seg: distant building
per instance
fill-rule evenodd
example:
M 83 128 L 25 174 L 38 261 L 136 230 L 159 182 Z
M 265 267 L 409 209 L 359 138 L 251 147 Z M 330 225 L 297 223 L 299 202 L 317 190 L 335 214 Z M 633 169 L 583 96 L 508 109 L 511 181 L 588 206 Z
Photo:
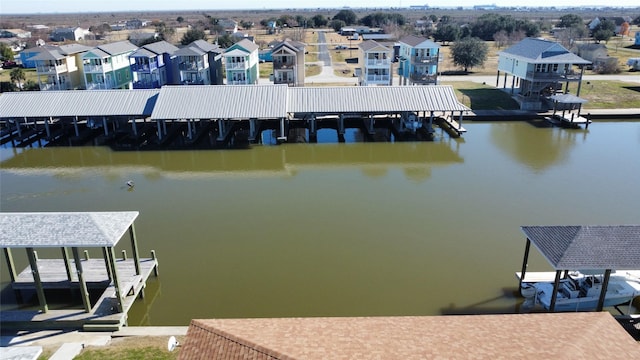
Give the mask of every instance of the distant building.
M 570 50 L 571 52 L 588 61 L 593 62 L 598 58 L 604 58 L 608 56 L 608 52 L 607 48 L 604 44 L 588 43 L 580 43 L 573 46 Z
M 73 28 L 58 28 L 52 31 L 50 35 L 50 39 L 55 42 L 72 41 L 76 41 L 83 40 L 86 34 L 86 30 L 79 27 Z
M 273 80 L 275 84 L 287 84 L 290 86 L 304 86 L 305 72 L 305 44 L 287 39 L 274 46 L 271 51 L 273 64 Z
M 125 24 L 126 29 L 131 30 L 139 29 L 143 27 L 144 24 L 142 20 L 138 19 L 130 19 L 132 20 L 127 20 Z
M 31 38 L 31 32 L 29 31 L 24 30 L 20 29 L 4 29 L 0 30 L 0 38 L 13 38 L 24 39 Z
M 359 53 L 358 58 L 361 69 L 358 73 L 358 82 L 360 86 L 379 85 L 392 85 L 392 73 L 393 47 L 388 47 L 372 40 L 368 40 L 359 44 Z
M 85 88 L 89 90 L 102 89 L 132 89 L 133 87 L 129 56 L 138 48 L 127 40 L 118 42 L 101 45 L 91 49 L 82 55 L 83 67 L 85 84 Z
M 156 32 L 134 31 L 129 34 L 129 36 L 128 40 L 135 45 L 139 46 L 143 43 L 151 41 L 155 41 L 159 39 L 160 35 Z
M 439 59 L 440 45 L 428 39 L 410 35 L 400 39 L 399 57 L 398 61 L 399 65 L 398 70 L 401 85 L 437 85 L 437 79 Z
M 225 32 L 225 33 L 230 34 L 236 33 L 238 30 L 238 25 L 237 21 L 230 19 L 219 19 L 217 25 L 223 28 Z

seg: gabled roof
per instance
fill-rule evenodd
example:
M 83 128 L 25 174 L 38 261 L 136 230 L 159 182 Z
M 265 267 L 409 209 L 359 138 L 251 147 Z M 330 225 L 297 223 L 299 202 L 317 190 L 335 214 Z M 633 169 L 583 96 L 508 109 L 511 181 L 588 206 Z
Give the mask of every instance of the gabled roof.
M 362 50 L 366 52 L 371 50 L 378 49 L 381 51 L 390 51 L 392 50 L 388 48 L 377 42 L 373 40 L 368 40 L 359 44 L 359 46 Z
M 106 58 L 111 56 L 107 53 L 97 48 L 93 48 L 81 56 L 84 58 L 92 58 L 90 57 L 99 58 Z
M 153 43 L 147 44 L 141 47 L 143 48 L 153 52 L 159 55 L 165 53 L 169 54 L 173 54 L 175 51 L 179 50 L 179 48 L 167 42 L 167 41 L 162 40 Z
M 49 247 L 114 247 L 127 231 L 139 214 L 137 211 L 122 212 L 44 212 L 22 213 L 8 213 L 0 212 L 0 247 L 4 248 Z
M 29 60 L 38 61 L 55 60 L 59 60 L 65 58 L 65 55 L 61 52 L 59 47 L 55 46 L 45 45 L 34 50 L 38 53 L 37 54 L 29 58 Z
M 219 319 L 200 319 L 192 320 L 179 355 L 181 360 L 212 359 L 303 359 L 307 360 L 326 359 L 480 359 L 512 358 L 516 359 L 561 358 L 584 359 L 624 359 L 637 357 L 640 346 L 619 324 L 609 312 L 584 312 L 577 313 L 502 314 L 482 315 L 371 317 Z
M 0 117 L 7 118 L 40 117 L 80 116 L 108 116 L 129 115 L 134 116 L 151 115 L 159 90 L 155 89 L 141 89 L 137 90 L 92 90 L 70 91 L 31 91 L 3 93 L 0 97 Z
M 205 52 L 199 48 L 195 46 L 188 46 L 179 49 L 172 54 L 175 56 L 202 56 L 206 53 Z
M 413 35 L 409 35 L 400 39 L 399 42 L 400 42 L 415 48 L 440 48 L 440 45 L 428 39 L 419 37 Z
M 526 38 L 498 54 L 507 54 L 512 57 L 520 59 L 529 63 L 540 64 L 550 63 L 565 64 L 590 64 L 591 62 L 587 61 L 572 53 L 562 46 L 560 44 L 546 40 L 533 38 Z
M 286 107 L 286 96 L 288 87 L 285 83 L 281 85 L 240 85 L 236 86 L 214 85 L 170 86 L 165 86 L 161 88 L 159 96 L 151 116 L 152 120 L 161 119 L 202 119 L 259 118 L 283 118 L 287 116 Z
M 196 40 L 187 46 L 192 47 L 194 46 L 205 52 L 209 52 L 222 53 L 222 50 L 218 45 L 212 44 L 204 40 Z
M 129 52 L 135 51 L 138 47 L 128 41 L 121 41 L 97 46 L 97 48 L 101 50 L 110 55 L 117 55 Z
M 248 51 L 249 52 L 257 51 L 259 48 L 259 46 L 251 41 L 247 39 L 244 39 L 240 41 L 231 46 L 228 50 L 232 50 L 237 48 L 241 48 Z
M 556 270 L 602 270 L 606 269 L 619 270 L 633 270 L 640 269 L 640 225 L 616 225 L 614 226 L 521 226 L 522 230 L 530 241 L 537 247 L 540 252 Z
M 155 57 L 159 54 L 155 54 L 157 53 L 151 51 L 144 48 L 140 48 L 129 55 L 129 57 L 146 57 L 148 58 Z
M 250 54 L 251 53 L 243 49 L 237 48 L 234 49 L 230 49 L 226 51 L 225 51 L 224 55 L 225 57 L 232 56 L 242 56 L 242 57 L 246 56 Z
M 290 50 L 292 52 L 296 53 L 304 51 L 305 45 L 306 44 L 288 39 L 283 41 L 273 44 L 272 48 L 272 52 L 276 52 L 278 50 L 282 48 L 286 48 Z
M 71 44 L 60 45 L 59 48 L 62 53 L 66 55 L 69 55 L 88 51 L 92 48 L 85 45 L 75 43 L 71 43 Z

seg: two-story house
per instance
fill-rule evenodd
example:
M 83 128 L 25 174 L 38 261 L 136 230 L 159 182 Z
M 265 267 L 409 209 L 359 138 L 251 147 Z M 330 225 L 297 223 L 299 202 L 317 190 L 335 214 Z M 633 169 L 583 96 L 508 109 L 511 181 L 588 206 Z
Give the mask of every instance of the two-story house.
M 132 89 L 133 85 L 130 64 L 129 55 L 135 51 L 137 47 L 128 41 L 122 41 L 101 45 L 93 48 L 82 55 L 83 67 L 85 86 L 86 90 L 105 89 Z
M 79 27 L 73 28 L 58 28 L 53 30 L 50 35 L 50 40 L 57 42 L 61 42 L 69 40 L 70 41 L 78 41 L 84 39 L 88 31 Z
M 503 89 L 510 88 L 510 92 L 519 103 L 522 110 L 543 110 L 548 109 L 547 99 L 558 92 L 568 92 L 570 83 L 578 84 L 575 95 L 579 96 L 584 69 L 590 62 L 574 54 L 559 44 L 551 41 L 534 38 L 527 38 L 499 53 L 497 79 L 496 87 L 499 87 L 500 72 L 504 73 Z M 511 78 L 510 85 L 508 79 L 509 74 Z
M 305 44 L 288 39 L 274 45 L 271 51 L 271 55 L 273 67 L 273 82 L 276 84 L 287 84 L 290 86 L 304 86 L 305 74 Z
M 433 85 L 437 84 L 438 65 L 439 61 L 440 45 L 428 39 L 410 35 L 399 40 L 399 58 L 398 73 L 401 85 Z
M 358 82 L 360 86 L 379 85 L 392 85 L 392 67 L 393 49 L 383 45 L 373 40 L 368 40 L 359 44 L 358 63 L 362 66 L 358 72 Z
M 165 41 L 159 41 L 157 42 L 145 45 L 132 53 L 129 57 L 131 65 L 130 65 L 133 78 L 133 89 L 139 89 L 161 88 L 164 85 L 173 83 L 173 73 L 171 65 L 171 57 L 179 48 Z
M 84 82 L 82 62 L 82 55 L 92 48 L 79 44 L 69 44 L 58 46 L 44 46 L 37 48 L 40 52 L 29 59 L 34 61 L 37 74 L 37 80 L 41 90 L 70 90 L 84 88 Z
M 172 59 L 174 75 L 173 84 L 192 85 L 219 85 L 223 84 L 222 64 L 222 56 L 223 50 L 216 45 L 211 44 L 203 40 L 196 40 L 190 44 L 174 52 Z
M 257 84 L 259 75 L 259 46 L 247 39 L 244 39 L 228 48 L 224 53 L 226 80 L 226 85 L 236 85 Z

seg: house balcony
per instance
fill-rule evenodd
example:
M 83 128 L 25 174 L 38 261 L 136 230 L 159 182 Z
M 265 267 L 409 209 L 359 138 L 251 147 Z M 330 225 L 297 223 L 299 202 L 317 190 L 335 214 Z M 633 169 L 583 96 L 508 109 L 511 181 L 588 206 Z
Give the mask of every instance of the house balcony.
M 198 61 L 194 62 L 183 62 L 179 63 L 178 68 L 181 71 L 196 71 L 204 69 L 204 61 Z
M 573 71 L 561 72 L 541 72 L 529 71 L 526 75 L 526 80 L 534 82 L 541 82 L 570 81 L 577 81 L 581 80 L 582 75 Z
M 284 69 L 282 70 L 291 69 L 296 66 L 296 63 L 293 61 L 282 61 L 284 62 L 278 61 L 274 61 L 273 64 L 273 68 L 274 70 L 279 69 Z
M 85 64 L 83 68 L 85 73 L 103 73 L 109 72 L 113 70 L 113 66 L 111 64 L 95 65 Z
M 249 65 L 249 63 L 245 61 L 243 62 L 226 62 L 225 64 L 225 68 L 229 70 L 244 70 L 249 68 L 248 63 Z
M 114 88 L 109 85 L 102 83 L 87 83 L 87 89 L 85 90 L 102 90 L 111 89 Z
M 366 75 L 365 79 L 368 84 L 389 84 L 391 80 L 391 76 L 387 74 L 385 75 Z
M 227 85 L 250 85 L 251 83 L 247 81 L 249 80 L 244 79 L 246 80 L 232 80 L 227 82 Z
M 152 63 L 144 64 L 139 64 L 135 63 L 131 65 L 130 64 L 131 70 L 131 71 L 135 72 L 148 73 L 152 72 L 158 69 L 158 66 L 156 62 L 150 62 Z
M 438 56 L 415 56 L 411 57 L 411 62 L 414 64 L 418 64 L 433 65 L 438 63 Z
M 69 90 L 70 88 L 68 84 L 66 83 L 55 84 L 53 83 L 41 83 L 40 86 L 40 90 L 42 91 L 61 90 Z
M 159 82 L 160 81 L 154 80 L 156 81 L 141 81 L 133 82 L 133 88 L 136 89 L 149 89 L 160 88 L 161 86 Z
M 41 75 L 50 74 L 56 74 L 63 73 L 68 71 L 67 66 L 66 64 L 63 64 L 59 65 L 37 65 L 36 70 L 38 74 L 43 74 Z
M 391 64 L 391 60 L 387 58 L 388 59 L 366 59 L 365 64 L 365 65 L 369 67 L 373 66 L 380 67 L 389 67 Z
M 410 75 L 410 79 L 412 83 L 419 84 L 435 84 L 437 81 L 437 75 L 435 74 L 419 74 L 415 73 Z

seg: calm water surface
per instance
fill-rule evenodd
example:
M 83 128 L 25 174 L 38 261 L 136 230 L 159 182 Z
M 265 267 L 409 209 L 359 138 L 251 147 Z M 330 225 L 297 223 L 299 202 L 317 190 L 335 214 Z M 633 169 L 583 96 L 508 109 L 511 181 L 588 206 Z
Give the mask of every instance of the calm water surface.
M 160 263 L 160 277 L 149 282 L 146 298 L 132 307 L 129 325 L 187 325 L 191 318 L 402 315 L 426 315 L 487 312 L 518 312 L 521 299 L 514 295 L 517 284 L 513 273 L 520 270 L 526 240 L 518 226 L 561 224 L 640 224 L 640 122 L 595 122 L 588 131 L 539 128 L 520 122 L 490 123 L 465 123 L 468 132 L 462 139 L 451 139 L 443 133 L 432 143 L 289 144 L 281 146 L 256 146 L 249 150 L 158 152 L 114 152 L 107 148 L 1 149 L 0 201 L 1 211 L 93 211 L 140 210 L 136 228 L 141 253 L 156 250 Z M 533 250 L 531 269 L 551 270 Z M 3 258 L 0 271 L 4 285 L 9 280 Z M 136 185 L 129 190 L 124 183 L 131 178 Z M 19 259 L 22 270 L 27 260 Z

